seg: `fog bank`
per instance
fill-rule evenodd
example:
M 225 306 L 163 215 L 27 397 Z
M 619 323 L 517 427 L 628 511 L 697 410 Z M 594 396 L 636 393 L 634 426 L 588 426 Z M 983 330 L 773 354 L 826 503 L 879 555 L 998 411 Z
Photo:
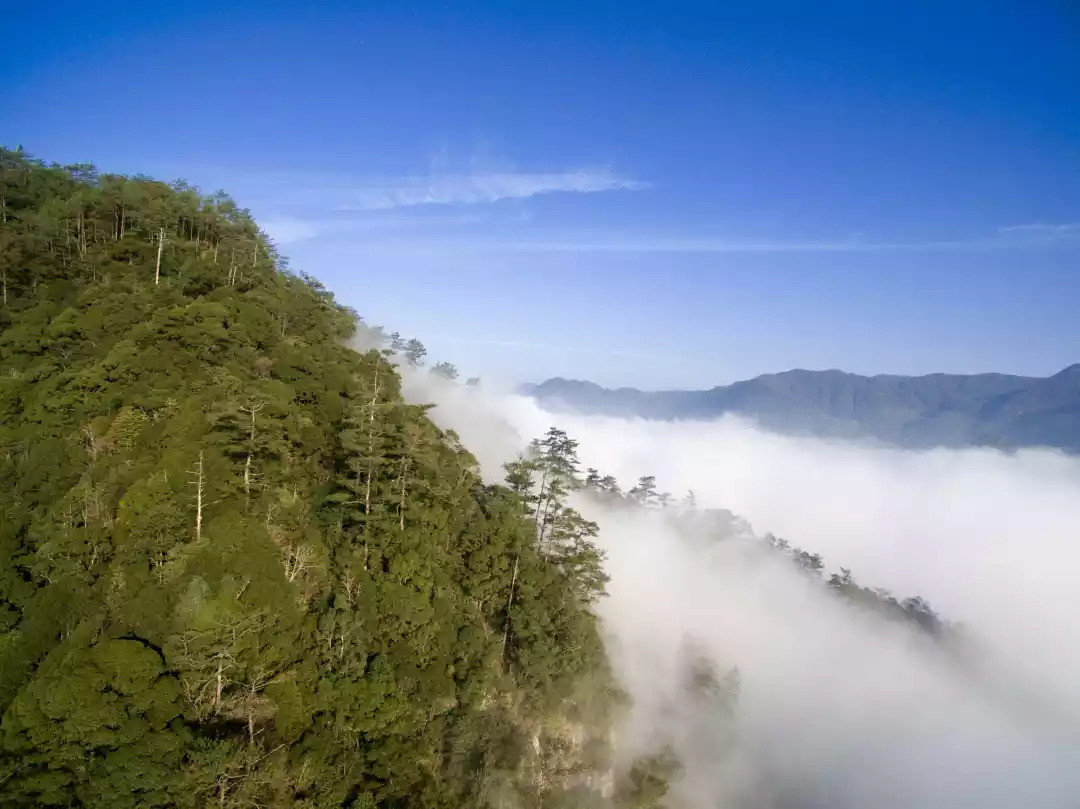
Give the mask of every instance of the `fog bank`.
M 1032 451 L 1009 455 L 987 450 L 916 452 L 773 435 L 739 419 L 668 423 L 544 413 L 531 400 L 501 392 L 467 390 L 415 374 L 405 380 L 408 395 L 437 402 L 434 420 L 457 431 L 492 480 L 501 478 L 500 466 L 553 423 L 579 441 L 582 464 L 616 476 L 625 488 L 647 473 L 676 497 L 692 489 L 700 507 L 726 508 L 748 519 L 756 533 L 772 532 L 825 557 L 827 569 L 851 568 L 860 583 L 926 598 L 945 619 L 963 622 L 972 643 L 962 661 L 945 653 L 927 637 L 854 608 L 752 541 L 709 541 L 675 530 L 668 515 L 579 505 L 599 525 L 611 583 L 599 607 L 613 663 L 635 706 L 619 744 L 626 755 L 672 743 L 686 766 L 674 789 L 673 804 L 696 808 L 719 805 L 801 807 L 1074 806 L 1080 789 L 1080 602 L 1072 596 L 1080 562 L 1080 461 L 1054 453 Z M 732 720 L 703 716 L 679 704 L 681 650 L 690 637 L 724 670 L 738 666 L 741 685 Z

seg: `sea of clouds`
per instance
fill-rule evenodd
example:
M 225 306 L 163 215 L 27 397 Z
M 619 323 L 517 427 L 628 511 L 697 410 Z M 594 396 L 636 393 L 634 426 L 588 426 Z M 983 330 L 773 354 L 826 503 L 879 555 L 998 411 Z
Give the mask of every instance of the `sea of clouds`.
M 965 654 L 946 654 L 928 637 L 854 608 L 777 556 L 766 558 L 739 542 L 709 542 L 679 532 L 662 512 L 632 513 L 582 501 L 586 516 L 598 522 L 611 580 L 599 607 L 611 661 L 634 706 L 617 738 L 626 758 L 673 745 L 685 767 L 673 787 L 672 805 L 696 809 L 721 806 L 905 809 L 913 807 L 1076 807 L 1080 795 L 1080 459 L 1040 449 L 1009 454 L 984 449 L 916 451 L 778 435 L 741 419 L 663 422 L 543 412 L 533 400 L 509 393 L 444 384 L 425 374 L 406 374 L 405 391 L 413 399 L 436 402 L 435 422 L 458 433 L 490 480 L 501 479 L 501 466 L 554 424 L 579 441 L 580 461 L 631 486 L 640 475 L 656 475 L 658 487 L 679 496 L 692 489 L 700 507 L 729 509 L 747 520 L 758 535 L 769 531 L 825 558 L 827 572 L 850 567 L 859 583 L 926 599 L 943 618 L 964 625 Z M 740 688 L 733 719 L 712 718 L 681 697 L 683 651 L 690 640 L 723 671 L 738 667 Z

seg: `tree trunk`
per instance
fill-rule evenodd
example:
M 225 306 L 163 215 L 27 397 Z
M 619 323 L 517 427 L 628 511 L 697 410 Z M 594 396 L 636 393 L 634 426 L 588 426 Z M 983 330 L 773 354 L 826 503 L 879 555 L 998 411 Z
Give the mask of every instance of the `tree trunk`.
M 544 501 L 549 474 L 546 468 L 541 477 L 540 487 L 537 495 L 535 508 L 533 514 L 534 519 L 538 519 L 540 515 L 541 505 Z
M 220 711 L 221 697 L 223 689 L 223 660 L 219 655 L 216 676 L 215 694 L 214 705 L 215 714 Z
M 196 485 L 196 518 L 195 529 L 196 541 L 201 540 L 201 534 L 203 510 L 204 470 L 204 455 L 202 450 L 200 450 L 197 466 L 195 471 Z
M 520 559 L 520 553 L 515 558 L 515 560 L 507 607 L 507 613 L 504 626 L 504 635 L 502 643 L 502 656 L 504 660 L 507 646 L 510 627 L 510 610 L 512 606 L 515 594 L 516 580 L 518 576 Z
M 368 464 L 365 485 L 365 516 L 370 514 L 371 481 L 374 471 L 374 424 L 378 393 L 378 377 L 379 365 L 376 363 L 374 379 L 374 389 L 370 406 L 368 436 Z
M 244 477 L 245 499 L 245 509 L 249 509 L 250 498 L 251 476 L 251 469 L 256 436 L 256 415 L 266 403 L 254 404 L 247 408 L 241 408 L 241 411 L 250 413 L 250 424 L 247 455 L 245 462 Z
M 408 458 L 403 460 L 400 484 L 399 517 L 399 530 L 404 531 L 404 519 L 406 495 L 406 481 L 408 469 Z
M 374 472 L 374 460 L 369 456 L 368 462 L 365 474 L 365 487 L 364 512 L 366 517 L 370 515 L 371 499 L 371 482 Z
M 155 273 L 155 285 L 159 285 L 160 267 L 163 249 L 163 245 L 165 233 L 164 228 L 159 228 L 159 242 L 157 254 Z

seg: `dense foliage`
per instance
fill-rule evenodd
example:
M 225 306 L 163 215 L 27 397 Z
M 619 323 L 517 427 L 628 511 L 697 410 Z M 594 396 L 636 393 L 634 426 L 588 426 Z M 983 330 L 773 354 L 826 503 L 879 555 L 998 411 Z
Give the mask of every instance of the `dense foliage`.
M 0 496 L 0 806 L 129 807 L 657 807 L 681 765 L 669 748 L 614 771 L 610 729 L 622 697 L 612 685 L 591 608 L 607 582 L 593 524 L 569 505 L 575 496 L 625 509 L 661 509 L 675 523 L 707 538 L 728 538 L 733 514 L 697 508 L 692 494 L 678 504 L 646 475 L 624 493 L 614 478 L 579 468 L 576 441 L 554 427 L 506 467 L 506 486 L 485 485 L 469 452 L 401 395 L 400 364 L 413 373 L 427 361 L 423 343 L 364 324 L 309 276 L 292 273 L 250 217 L 221 192 L 207 198 L 188 186 L 99 173 L 92 167 L 47 165 L 18 151 L 0 150 L 0 471 L 7 483 Z M 924 603 L 859 586 L 846 569 L 826 580 L 821 558 L 770 536 L 757 541 L 850 602 L 942 636 L 952 630 Z M 720 673 L 703 653 L 690 649 L 679 703 L 710 728 L 694 745 L 724 751 L 739 687 L 738 671 Z M 455 366 L 439 361 L 428 371 L 450 383 L 459 376 Z
M 0 662 L 0 801 L 3 805 L 425 807 L 585 804 L 601 789 L 581 773 L 603 754 L 606 669 L 589 603 L 602 592 L 603 578 L 590 524 L 564 504 L 575 468 L 572 443 L 554 432 L 510 470 L 509 487 L 483 485 L 473 458 L 419 406 L 404 402 L 390 351 L 349 349 L 357 318 L 310 277 L 291 273 L 248 214 L 222 193 L 207 197 L 184 185 L 98 173 L 92 166 L 51 166 L 6 149 L 0 152 L 0 447 Z M 615 801 L 644 807 L 663 789 L 634 782 Z M 397 347 L 412 364 L 423 362 L 423 345 L 403 342 Z

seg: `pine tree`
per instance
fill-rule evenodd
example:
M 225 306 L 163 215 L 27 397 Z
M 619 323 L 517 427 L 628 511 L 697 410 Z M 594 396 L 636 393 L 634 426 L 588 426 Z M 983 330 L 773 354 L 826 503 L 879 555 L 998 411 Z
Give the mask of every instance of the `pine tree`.
M 540 455 L 511 466 L 507 487 L 483 485 L 474 460 L 455 437 L 432 424 L 425 407 L 405 403 L 389 352 L 352 350 L 358 320 L 315 279 L 290 270 L 247 213 L 222 193 L 204 197 L 190 187 L 36 162 L 20 151 L 0 150 L 0 470 L 9 484 L 0 491 L 0 798 L 4 806 L 167 807 L 236 806 L 484 806 L 497 780 L 531 805 L 558 806 L 560 784 L 528 781 L 526 729 L 561 713 L 586 672 L 605 689 L 603 652 L 588 603 L 602 587 L 592 527 L 567 505 L 568 493 L 577 487 L 575 443 L 553 432 L 537 442 Z M 421 365 L 423 345 L 391 334 L 390 347 Z

